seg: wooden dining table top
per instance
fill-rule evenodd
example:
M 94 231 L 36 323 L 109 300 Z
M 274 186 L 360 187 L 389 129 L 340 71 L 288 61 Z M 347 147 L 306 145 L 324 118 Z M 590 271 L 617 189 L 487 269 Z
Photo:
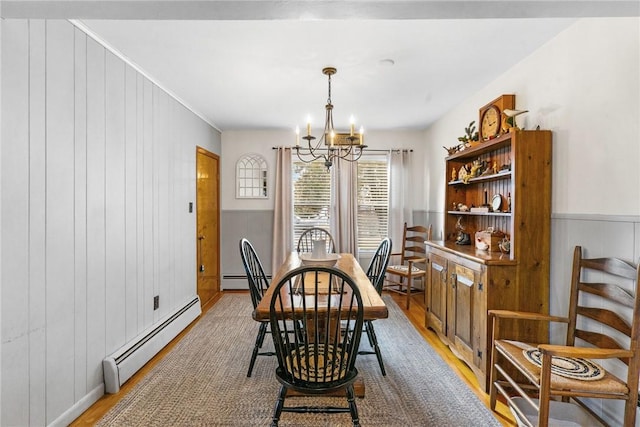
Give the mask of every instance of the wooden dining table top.
M 359 290 L 362 297 L 365 320 L 372 320 L 386 318 L 388 317 L 388 310 L 384 302 L 353 255 L 349 253 L 341 253 L 335 267 L 339 269 L 352 278 Z M 275 286 L 287 273 L 303 265 L 298 253 L 294 251 L 289 254 L 272 279 L 271 284 L 267 290 L 253 313 L 253 318 L 257 321 L 267 321 L 270 317 L 270 311 L 269 306 Z

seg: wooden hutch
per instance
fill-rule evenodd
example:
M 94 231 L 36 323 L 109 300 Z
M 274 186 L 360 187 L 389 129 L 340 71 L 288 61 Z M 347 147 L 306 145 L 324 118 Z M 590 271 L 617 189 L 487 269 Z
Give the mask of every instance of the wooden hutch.
M 449 155 L 445 160 L 445 196 L 444 241 L 427 241 L 428 261 L 428 275 L 426 283 L 426 326 L 434 330 L 456 355 L 468 364 L 477 377 L 481 386 L 488 390 L 490 370 L 491 326 L 486 315 L 488 309 L 509 309 L 545 313 L 549 311 L 551 180 L 552 137 L 550 131 L 544 130 L 527 131 L 515 128 L 505 131 L 499 130 L 490 139 Z M 548 328 L 544 322 L 521 322 L 513 325 L 512 337 L 521 341 L 544 342 L 548 341 Z M 491 248 L 482 251 L 476 247 L 475 232 L 493 230 L 496 235 L 504 234 L 510 245 L 510 252 L 497 250 L 496 244 L 502 237 L 496 238 Z M 483 173 L 460 179 L 459 171 L 466 165 L 462 172 L 469 170 L 474 161 L 485 166 Z M 458 244 L 461 230 L 470 237 L 470 245 Z M 483 111 L 486 107 L 480 110 L 481 123 Z

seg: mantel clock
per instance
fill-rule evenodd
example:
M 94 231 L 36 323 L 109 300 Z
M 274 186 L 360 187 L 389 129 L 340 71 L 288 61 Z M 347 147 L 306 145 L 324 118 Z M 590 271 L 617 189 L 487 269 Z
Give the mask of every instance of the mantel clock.
M 506 109 L 515 109 L 515 95 L 511 94 L 504 94 L 479 109 L 480 134 L 481 140 L 488 140 L 499 136 L 502 128 L 501 123 L 503 119 L 502 112 Z

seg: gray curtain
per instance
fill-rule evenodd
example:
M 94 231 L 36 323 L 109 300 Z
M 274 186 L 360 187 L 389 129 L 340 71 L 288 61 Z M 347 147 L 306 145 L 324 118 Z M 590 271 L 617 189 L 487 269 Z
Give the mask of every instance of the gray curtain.
M 351 253 L 358 259 L 357 230 L 357 162 L 351 162 L 337 158 L 334 163 L 331 169 L 332 176 L 331 185 L 331 197 L 330 228 L 336 244 L 336 252 Z
M 413 209 L 411 193 L 412 153 L 407 150 L 391 150 L 389 154 L 390 175 L 389 182 L 390 186 L 389 191 L 390 206 L 389 217 L 389 236 L 393 242 L 402 242 L 403 229 L 405 221 L 410 227 L 412 224 L 412 213 Z
M 287 147 L 278 147 L 276 153 L 276 170 L 274 198 L 274 217 L 272 247 L 272 274 L 274 275 L 285 260 L 287 256 L 293 249 L 293 231 L 292 227 L 293 221 L 292 180 L 292 166 L 291 149 Z

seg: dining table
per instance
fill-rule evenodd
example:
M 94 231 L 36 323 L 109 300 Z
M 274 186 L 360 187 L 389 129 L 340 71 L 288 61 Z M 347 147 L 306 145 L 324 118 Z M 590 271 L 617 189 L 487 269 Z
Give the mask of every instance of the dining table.
M 354 282 L 358 288 L 362 297 L 364 320 L 370 320 L 383 319 L 388 317 L 388 309 L 381 297 L 352 253 L 341 253 L 337 261 L 335 267 L 348 275 Z M 270 317 L 270 304 L 276 284 L 291 271 L 303 265 L 299 252 L 293 251 L 288 256 L 272 278 L 271 283 L 253 313 L 254 320 L 259 321 L 269 321 Z M 364 397 L 365 393 L 365 386 L 362 377 L 359 377 L 354 384 L 354 390 L 357 397 Z M 284 287 L 282 292 L 288 292 L 288 287 Z
M 354 281 L 360 292 L 363 303 L 363 314 L 365 320 L 383 319 L 388 317 L 388 310 L 383 300 L 354 256 L 350 253 L 341 253 L 335 265 L 335 267 L 347 274 Z M 268 321 L 270 317 L 270 304 L 275 286 L 283 277 L 291 271 L 303 265 L 299 253 L 295 251 L 290 253 L 272 278 L 271 282 L 272 286 L 269 286 L 253 313 L 254 320 L 259 321 Z

